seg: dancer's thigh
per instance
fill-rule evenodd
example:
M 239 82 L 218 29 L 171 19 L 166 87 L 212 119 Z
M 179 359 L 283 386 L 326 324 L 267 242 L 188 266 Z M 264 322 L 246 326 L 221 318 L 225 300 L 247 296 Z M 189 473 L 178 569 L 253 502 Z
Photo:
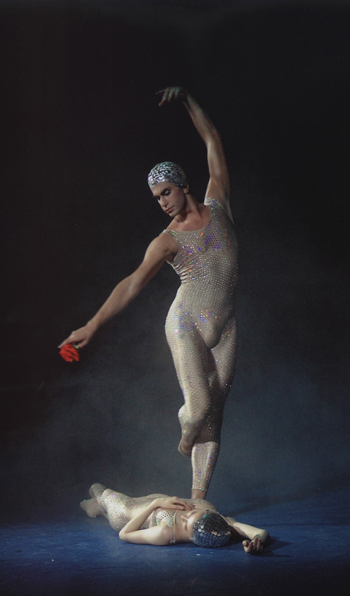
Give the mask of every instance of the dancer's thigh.
M 237 330 L 236 319 L 234 318 L 226 323 L 222 332 L 220 342 L 211 351 L 215 366 L 216 376 L 215 380 L 221 393 L 224 393 L 226 398 L 233 380 L 235 368 L 237 345 Z
M 199 331 L 195 328 L 190 328 L 187 333 L 179 337 L 173 336 L 167 339 L 171 350 L 176 371 L 180 386 L 182 390 L 184 398 L 187 417 L 193 417 L 201 416 L 208 409 L 210 402 L 209 380 L 211 373 L 211 355 Z

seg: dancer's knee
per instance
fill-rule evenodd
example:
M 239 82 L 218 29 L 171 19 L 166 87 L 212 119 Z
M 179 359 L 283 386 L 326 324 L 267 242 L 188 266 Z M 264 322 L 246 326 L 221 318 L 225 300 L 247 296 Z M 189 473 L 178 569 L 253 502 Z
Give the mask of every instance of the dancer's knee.
M 210 414 L 210 409 L 209 405 L 201 404 L 197 407 L 192 411 L 185 405 L 180 408 L 178 415 L 181 426 L 189 426 L 199 428 L 202 426 Z

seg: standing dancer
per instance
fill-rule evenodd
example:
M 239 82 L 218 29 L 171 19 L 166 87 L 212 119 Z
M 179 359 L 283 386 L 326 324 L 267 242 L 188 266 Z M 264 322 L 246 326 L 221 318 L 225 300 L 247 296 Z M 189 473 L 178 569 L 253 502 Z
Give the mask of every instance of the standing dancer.
M 161 208 L 173 219 L 167 229 L 151 242 L 139 267 L 129 276 L 120 282 L 95 316 L 83 327 L 73 332 L 60 344 L 73 343 L 80 348 L 86 345 L 100 326 L 127 306 L 158 271 L 166 260 L 180 276 L 181 284 L 166 320 L 166 334 L 185 401 L 179 412 L 182 435 L 178 448 L 181 454 L 192 458 L 192 498 L 205 498 L 219 453 L 224 405 L 233 379 L 236 348 L 235 294 L 237 282 L 237 242 L 229 200 L 230 188 L 228 169 L 220 136 L 210 120 L 197 103 L 182 87 L 169 87 L 162 91 L 160 106 L 173 102 L 182 102 L 207 148 L 209 178 L 204 203 L 199 203 L 194 196 L 186 176 L 179 166 L 171 162 L 164 162 L 157 165 L 149 172 L 148 183 Z

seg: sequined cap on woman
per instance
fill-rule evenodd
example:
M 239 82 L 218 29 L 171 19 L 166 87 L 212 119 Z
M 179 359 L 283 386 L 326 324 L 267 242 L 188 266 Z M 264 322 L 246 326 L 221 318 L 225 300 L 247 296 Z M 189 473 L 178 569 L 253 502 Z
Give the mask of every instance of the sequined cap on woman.
M 188 185 L 188 181 L 186 176 L 184 172 L 181 167 L 173 162 L 166 161 L 158 164 L 152 168 L 148 176 L 148 184 L 150 188 L 151 188 L 162 182 L 169 182 L 180 188 L 184 188 Z
M 231 531 L 229 526 L 220 514 L 214 512 L 209 510 L 206 510 L 203 516 L 193 524 L 193 536 L 191 541 L 198 546 L 208 548 L 214 548 L 226 545 L 229 541 L 231 536 Z

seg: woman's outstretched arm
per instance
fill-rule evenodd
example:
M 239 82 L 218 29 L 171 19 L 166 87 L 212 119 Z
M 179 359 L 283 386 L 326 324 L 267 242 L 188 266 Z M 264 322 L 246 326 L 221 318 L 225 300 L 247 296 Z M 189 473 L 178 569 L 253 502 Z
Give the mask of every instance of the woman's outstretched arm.
M 157 93 L 162 94 L 162 99 L 159 105 L 162 106 L 167 103 L 175 101 L 182 101 L 186 108 L 191 118 L 196 129 L 205 143 L 207 150 L 207 156 L 209 172 L 209 181 L 206 193 L 207 196 L 216 200 L 222 204 L 228 213 L 231 219 L 233 219 L 230 205 L 230 179 L 224 150 L 220 135 L 212 122 L 208 116 L 191 95 L 183 87 L 169 87 Z
M 121 281 L 114 289 L 110 296 L 95 315 L 86 325 L 71 333 L 59 346 L 60 347 L 68 343 L 74 343 L 79 349 L 87 345 L 99 327 L 123 310 L 140 292 L 143 288 L 158 271 L 166 260 L 171 260 L 176 252 L 177 248 L 173 239 L 166 234 L 162 234 L 150 243 L 142 263 L 131 275 Z
M 269 533 L 265 530 L 246 524 L 237 521 L 229 517 L 225 517 L 226 520 L 236 534 L 237 538 L 244 538 L 242 544 L 244 549 L 246 553 L 250 553 L 252 554 L 263 551 L 264 548 L 270 539 Z

